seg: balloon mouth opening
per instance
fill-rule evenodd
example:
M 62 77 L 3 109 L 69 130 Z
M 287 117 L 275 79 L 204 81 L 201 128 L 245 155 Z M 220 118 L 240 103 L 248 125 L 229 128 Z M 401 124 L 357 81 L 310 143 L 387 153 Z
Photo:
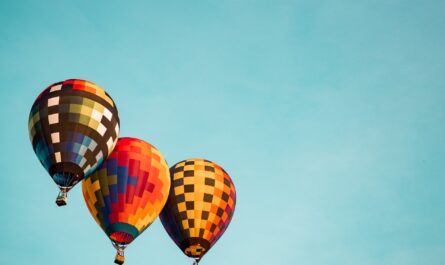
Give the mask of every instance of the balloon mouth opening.
M 52 177 L 54 181 L 57 185 L 61 191 L 67 192 L 72 189 L 75 185 L 81 181 L 81 179 L 79 175 L 71 173 L 55 173 Z
M 130 243 L 134 240 L 134 237 L 130 234 L 125 232 L 119 231 L 118 232 L 114 232 L 109 235 L 109 237 L 113 242 L 114 244 L 121 245 L 126 245 Z
M 49 172 L 54 181 L 59 187 L 63 191 L 67 192 L 74 186 L 84 178 L 84 173 L 81 167 L 76 164 L 69 162 L 62 162 L 53 165 L 50 167 Z
M 191 258 L 193 258 L 198 261 L 203 257 L 210 248 L 211 246 L 210 242 L 202 238 L 195 237 L 191 237 L 186 239 L 179 244 L 180 249 L 182 250 L 184 254 Z
M 195 259 L 198 263 L 200 259 L 206 252 L 208 250 L 202 246 L 198 243 L 185 248 L 184 253 L 188 256 Z

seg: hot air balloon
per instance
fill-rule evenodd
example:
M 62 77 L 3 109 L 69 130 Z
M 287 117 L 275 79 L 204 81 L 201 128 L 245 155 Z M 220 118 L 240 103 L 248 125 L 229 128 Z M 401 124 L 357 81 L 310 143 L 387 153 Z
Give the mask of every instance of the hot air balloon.
M 124 249 L 156 219 L 166 202 L 170 186 L 170 180 L 168 166 L 165 160 L 159 151 L 147 142 L 134 138 L 119 138 L 114 150 L 100 168 L 83 181 L 82 186 L 83 195 L 87 206 L 92 216 L 109 238 L 117 251 L 115 263 L 124 264 Z
M 51 176 L 60 189 L 56 202 L 60 206 L 67 204 L 67 192 L 86 176 L 92 173 L 112 151 L 116 143 L 119 132 L 119 120 L 117 108 L 111 97 L 100 87 L 88 81 L 76 79 L 70 79 L 50 85 L 36 99 L 31 109 L 28 123 L 30 139 L 36 154 L 41 163 Z
M 171 238 L 182 251 L 186 255 L 194 259 L 194 264 L 198 264 L 201 259 L 217 241 L 222 235 L 228 226 L 234 213 L 236 201 L 236 193 L 234 185 L 230 177 L 225 170 L 213 162 L 203 159 L 189 159 L 179 162 L 170 168 L 170 174 L 172 182 L 169 197 L 165 206 L 160 215 L 160 219 L 164 227 Z

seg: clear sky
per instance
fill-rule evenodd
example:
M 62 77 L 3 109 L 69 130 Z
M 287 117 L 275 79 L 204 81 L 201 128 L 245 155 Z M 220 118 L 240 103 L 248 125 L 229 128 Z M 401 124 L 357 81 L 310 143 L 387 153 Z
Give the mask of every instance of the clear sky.
M 29 110 L 37 94 L 51 83 L 70 78 L 83 78 L 99 84 L 114 98 L 120 112 L 122 135 L 141 138 L 155 145 L 165 156 L 170 165 L 189 157 L 203 157 L 219 163 L 230 173 L 237 188 L 238 204 L 231 225 L 220 240 L 203 259 L 202 264 L 395 265 L 445 265 L 445 1 L 359 0 L 332 1 L 64 1 L 0 1 L 0 94 L 1 140 L 0 264 L 22 265 L 37 264 L 53 265 L 112 264 L 115 252 L 105 235 L 91 217 L 84 203 L 79 186 L 70 192 L 69 205 L 59 209 L 54 202 L 58 189 L 36 158 L 28 139 L 27 122 Z M 158 220 L 126 250 L 126 265 L 173 264 L 191 264 L 172 242 Z

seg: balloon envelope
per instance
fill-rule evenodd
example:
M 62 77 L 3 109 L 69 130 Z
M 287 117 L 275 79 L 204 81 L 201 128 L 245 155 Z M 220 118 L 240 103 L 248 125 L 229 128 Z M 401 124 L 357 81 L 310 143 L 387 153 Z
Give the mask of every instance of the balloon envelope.
M 170 172 L 172 183 L 169 196 L 166 205 L 160 215 L 160 219 L 164 227 L 172 239 L 176 244 L 186 255 L 199 261 L 202 257 L 217 241 L 222 235 L 228 226 L 234 213 L 236 202 L 236 193 L 234 185 L 230 177 L 225 170 L 218 165 L 208 160 L 202 159 L 190 159 L 179 162 L 170 168 Z
M 36 99 L 31 109 L 28 122 L 30 139 L 37 157 L 59 187 L 62 195 L 58 199 L 57 204 L 62 205 L 66 204 L 66 194 L 74 185 L 93 172 L 112 151 L 116 143 L 119 132 L 119 120 L 117 108 L 109 95 L 100 87 L 88 81 L 76 79 L 70 79 L 50 85 Z
M 119 138 L 114 150 L 100 168 L 84 180 L 82 184 L 83 195 L 87 206 L 92 216 L 116 247 L 118 251 L 116 263 L 123 264 L 123 249 L 145 230 L 157 217 L 165 204 L 170 187 L 170 180 L 168 167 L 166 161 L 158 150 L 147 142 L 134 138 Z

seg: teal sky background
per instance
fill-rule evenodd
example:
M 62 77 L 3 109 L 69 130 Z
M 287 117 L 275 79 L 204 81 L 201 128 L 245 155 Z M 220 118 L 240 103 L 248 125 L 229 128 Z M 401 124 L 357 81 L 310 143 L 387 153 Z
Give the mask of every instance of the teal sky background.
M 445 264 L 445 139 L 445 1 L 355 1 L 226 1 L 0 1 L 0 58 L 1 176 L 0 263 L 18 265 L 41 264 L 50 265 L 113 264 L 115 252 L 105 235 L 89 214 L 78 186 L 70 192 L 68 207 L 58 208 L 54 202 L 58 190 L 35 156 L 28 138 L 27 121 L 30 108 L 36 96 L 51 83 L 71 78 L 87 79 L 100 85 L 113 97 L 121 114 L 121 136 L 139 137 L 155 145 L 164 155 L 170 165 L 189 157 L 203 157 L 217 162 L 229 172 L 237 188 L 237 207 L 231 224 L 221 239 L 202 260 L 203 264 L 396 265 Z M 158 220 L 126 249 L 126 265 L 170 264 L 192 264 L 171 241 Z

